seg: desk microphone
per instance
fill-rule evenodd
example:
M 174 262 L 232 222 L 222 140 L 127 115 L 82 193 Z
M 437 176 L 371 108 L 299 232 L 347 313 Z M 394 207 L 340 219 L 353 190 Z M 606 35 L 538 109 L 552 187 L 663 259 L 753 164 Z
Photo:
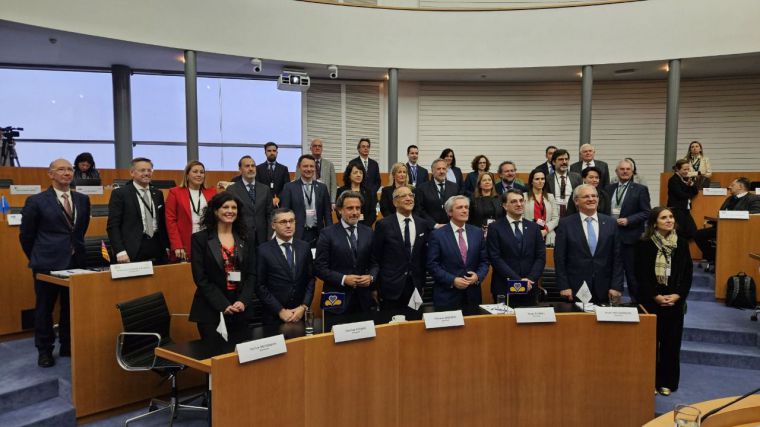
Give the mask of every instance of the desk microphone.
M 756 393 L 760 392 L 760 387 L 730 402 L 712 410 L 708 412 L 700 418 L 700 425 L 706 419 L 712 415 L 728 407 Z

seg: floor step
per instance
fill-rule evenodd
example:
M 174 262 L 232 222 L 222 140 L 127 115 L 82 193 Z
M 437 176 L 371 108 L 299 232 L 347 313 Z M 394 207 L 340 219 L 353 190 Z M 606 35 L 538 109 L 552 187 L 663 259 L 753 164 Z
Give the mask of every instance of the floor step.
M 760 337 L 757 332 L 749 331 L 729 331 L 713 329 L 709 329 L 685 327 L 683 333 L 683 341 L 700 342 L 734 345 L 741 346 L 756 347 L 760 346 Z
M 33 378 L 27 380 L 5 381 L 0 387 L 0 414 L 8 412 L 53 398 L 59 395 L 59 379 L 52 377 L 43 379 Z
M 714 289 L 700 288 L 692 288 L 688 296 L 688 301 L 694 302 L 695 301 L 716 301 Z
M 695 274 L 692 279 L 692 285 L 691 287 L 692 291 L 696 289 L 709 289 L 714 291 L 714 283 L 715 281 L 714 276 L 705 274 L 701 275 Z
M 55 398 L 46 400 L 5 413 L 0 414 L 0 426 L 9 427 L 43 426 L 60 427 L 76 426 L 76 417 L 74 408 L 69 402 L 62 398 L 57 397 Z
M 760 370 L 760 348 L 756 347 L 722 344 L 703 342 L 683 341 L 681 351 L 681 362 L 702 365 L 718 366 L 751 370 Z

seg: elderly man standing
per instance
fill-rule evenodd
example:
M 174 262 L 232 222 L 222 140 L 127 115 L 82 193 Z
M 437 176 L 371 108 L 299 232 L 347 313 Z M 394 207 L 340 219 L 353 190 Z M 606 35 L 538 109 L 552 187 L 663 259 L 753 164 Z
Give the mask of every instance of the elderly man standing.
M 90 221 L 90 201 L 88 196 L 70 191 L 70 184 L 74 176 L 74 169 L 67 160 L 58 159 L 50 163 L 48 174 L 51 180 L 51 187 L 45 191 L 27 198 L 22 214 L 22 220 L 19 237 L 22 248 L 27 257 L 34 276 L 36 302 L 34 315 L 35 345 L 38 350 L 38 366 L 43 367 L 52 367 L 55 363 L 53 352 L 55 337 L 53 326 L 53 311 L 56 301 L 60 294 L 59 357 L 70 357 L 69 293 L 68 288 L 37 280 L 36 273 L 47 273 L 51 271 L 82 267 L 85 261 L 85 252 L 84 237 Z
M 337 185 L 335 169 L 333 163 L 327 159 L 323 158 L 323 150 L 324 144 L 322 140 L 317 137 L 310 142 L 310 151 L 315 160 L 315 179 L 320 182 L 326 185 L 329 191 L 332 207 L 334 210 L 337 189 Z M 300 177 L 300 169 L 297 168 L 295 178 L 297 181 Z
M 600 177 L 600 184 L 602 189 L 606 187 L 610 182 L 610 178 L 608 164 L 603 161 L 595 159 L 595 148 L 590 144 L 586 143 L 581 146 L 579 151 L 580 159 L 578 162 L 573 163 L 570 167 L 570 171 L 582 175 L 583 170 L 590 167 L 596 167 L 601 174 Z

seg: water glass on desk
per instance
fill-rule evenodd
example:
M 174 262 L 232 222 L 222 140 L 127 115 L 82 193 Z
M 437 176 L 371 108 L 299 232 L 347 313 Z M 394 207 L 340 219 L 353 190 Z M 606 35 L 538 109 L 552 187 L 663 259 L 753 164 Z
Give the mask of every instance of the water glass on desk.
M 314 314 L 308 307 L 304 313 L 305 331 L 306 336 L 307 335 L 313 335 L 314 331 Z
M 676 405 L 674 411 L 674 426 L 679 427 L 699 427 L 701 414 L 700 410 L 694 407 L 686 405 Z
M 504 310 L 499 314 L 505 314 L 506 312 L 507 306 L 506 308 L 507 302 L 507 297 L 504 295 L 497 295 L 497 301 L 496 301 L 498 305 L 500 310 Z

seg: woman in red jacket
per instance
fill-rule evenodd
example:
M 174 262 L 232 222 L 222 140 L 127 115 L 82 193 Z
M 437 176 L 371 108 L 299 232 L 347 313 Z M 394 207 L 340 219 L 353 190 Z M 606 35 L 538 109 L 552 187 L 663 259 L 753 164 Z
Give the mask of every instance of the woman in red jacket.
M 183 181 L 179 186 L 169 190 L 165 209 L 166 225 L 172 253 L 178 261 L 188 261 L 190 257 L 190 246 L 191 235 L 200 229 L 199 223 L 208 202 L 217 193 L 215 188 L 205 188 L 205 167 L 200 161 L 189 161 L 184 170 L 185 174 Z

